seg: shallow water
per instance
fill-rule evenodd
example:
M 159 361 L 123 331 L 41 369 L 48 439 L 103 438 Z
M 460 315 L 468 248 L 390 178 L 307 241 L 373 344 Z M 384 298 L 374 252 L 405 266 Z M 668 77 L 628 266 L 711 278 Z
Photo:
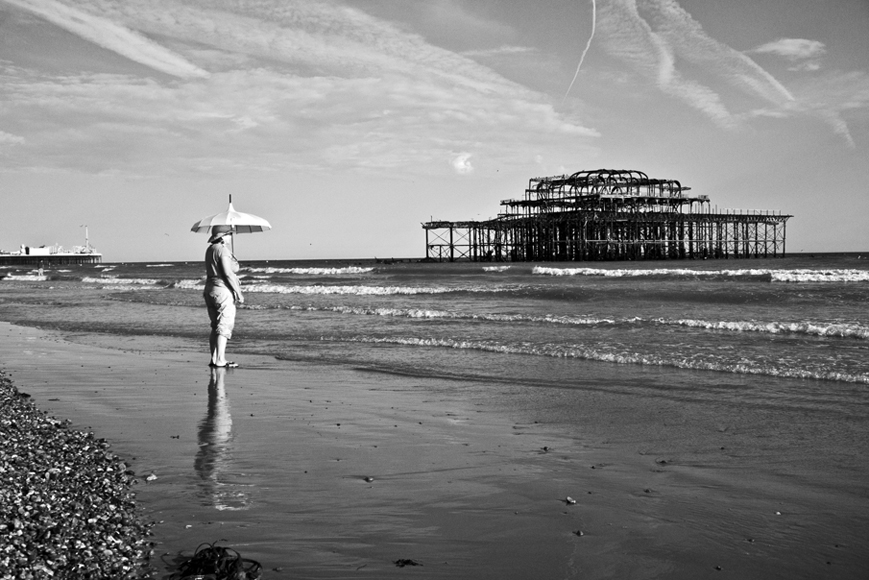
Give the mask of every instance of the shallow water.
M 230 351 L 248 364 L 209 389 L 199 264 L 117 265 L 49 273 L 44 281 L 22 271 L 0 281 L 0 320 L 52 329 L 98 354 L 69 354 L 65 362 L 33 361 L 8 350 L 1 355 L 44 391 L 41 403 L 96 421 L 161 477 L 142 493 L 166 521 L 160 538 L 169 552 L 226 533 L 274 569 L 268 577 L 380 577 L 408 572 L 390 565 L 397 557 L 421 558 L 425 577 L 526 578 L 545 569 L 551 577 L 698 577 L 719 565 L 743 578 L 857 577 L 868 555 L 861 539 L 869 527 L 869 481 L 865 459 L 869 448 L 868 263 L 854 255 L 762 261 L 596 265 L 590 270 L 570 265 L 516 265 L 497 272 L 479 264 L 257 263 L 245 265 L 247 298 Z M 592 492 L 582 510 L 571 511 L 560 499 Z M 132 352 L 157 357 L 149 367 L 127 362 Z M 68 396 L 49 395 L 60 383 Z
M 678 368 L 714 373 L 814 379 L 838 383 L 869 384 L 869 314 L 864 307 L 869 299 L 869 261 L 852 255 L 765 260 L 632 263 L 577 268 L 575 264 L 485 266 L 480 264 L 398 264 L 272 262 L 243 264 L 242 275 L 247 299 L 233 346 L 236 350 L 296 360 L 328 360 L 416 374 L 438 375 L 448 368 L 450 376 L 569 383 L 572 365 L 564 360 Z M 47 272 L 44 281 L 26 271 L 6 270 L 0 288 L 8 306 L 0 308 L 3 319 L 44 326 L 120 334 L 153 334 L 189 337 L 200 335 L 203 322 L 201 265 L 180 264 L 112 264 Z

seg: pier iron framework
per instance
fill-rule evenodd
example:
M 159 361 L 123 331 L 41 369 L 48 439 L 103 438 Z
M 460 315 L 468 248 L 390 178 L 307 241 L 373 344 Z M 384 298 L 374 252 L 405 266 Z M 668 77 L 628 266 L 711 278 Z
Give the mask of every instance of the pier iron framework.
M 532 178 L 522 198 L 500 201 L 502 209 L 497 218 L 481 221 L 431 221 L 421 224 L 426 233 L 426 259 L 436 261 L 572 261 L 781 257 L 785 256 L 786 222 L 792 216 L 770 210 L 714 210 L 707 195 L 689 196 L 690 188 L 675 180 L 653 179 L 640 171 L 599 169 L 558 176 Z

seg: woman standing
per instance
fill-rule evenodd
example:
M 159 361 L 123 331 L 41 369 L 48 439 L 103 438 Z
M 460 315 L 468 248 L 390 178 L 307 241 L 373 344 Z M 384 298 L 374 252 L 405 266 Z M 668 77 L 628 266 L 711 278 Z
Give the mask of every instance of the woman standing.
M 204 296 L 211 324 L 210 344 L 211 358 L 210 366 L 235 368 L 239 364 L 226 360 L 225 351 L 227 342 L 231 337 L 235 321 L 236 309 L 235 302 L 242 304 L 244 300 L 237 275 L 238 263 L 225 243 L 226 238 L 232 235 L 232 226 L 213 226 L 205 255 L 206 277 Z

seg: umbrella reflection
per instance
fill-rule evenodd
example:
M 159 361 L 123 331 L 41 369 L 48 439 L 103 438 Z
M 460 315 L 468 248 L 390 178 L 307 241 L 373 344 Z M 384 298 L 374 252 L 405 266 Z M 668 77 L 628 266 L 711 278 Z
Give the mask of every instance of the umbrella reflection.
M 218 510 L 243 510 L 249 508 L 249 499 L 242 485 L 231 481 L 229 472 L 233 459 L 233 439 L 230 406 L 225 387 L 226 368 L 212 367 L 208 390 L 208 404 L 206 417 L 200 422 L 198 435 L 199 449 L 195 461 L 195 470 L 199 474 L 208 501 Z

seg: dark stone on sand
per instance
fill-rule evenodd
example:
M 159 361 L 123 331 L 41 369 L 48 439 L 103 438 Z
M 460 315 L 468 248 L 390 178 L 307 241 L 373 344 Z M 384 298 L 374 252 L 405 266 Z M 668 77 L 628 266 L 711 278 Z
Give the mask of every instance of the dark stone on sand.
M 394 562 L 397 567 L 414 566 L 422 566 L 422 564 L 415 561 L 411 559 L 399 559 Z

